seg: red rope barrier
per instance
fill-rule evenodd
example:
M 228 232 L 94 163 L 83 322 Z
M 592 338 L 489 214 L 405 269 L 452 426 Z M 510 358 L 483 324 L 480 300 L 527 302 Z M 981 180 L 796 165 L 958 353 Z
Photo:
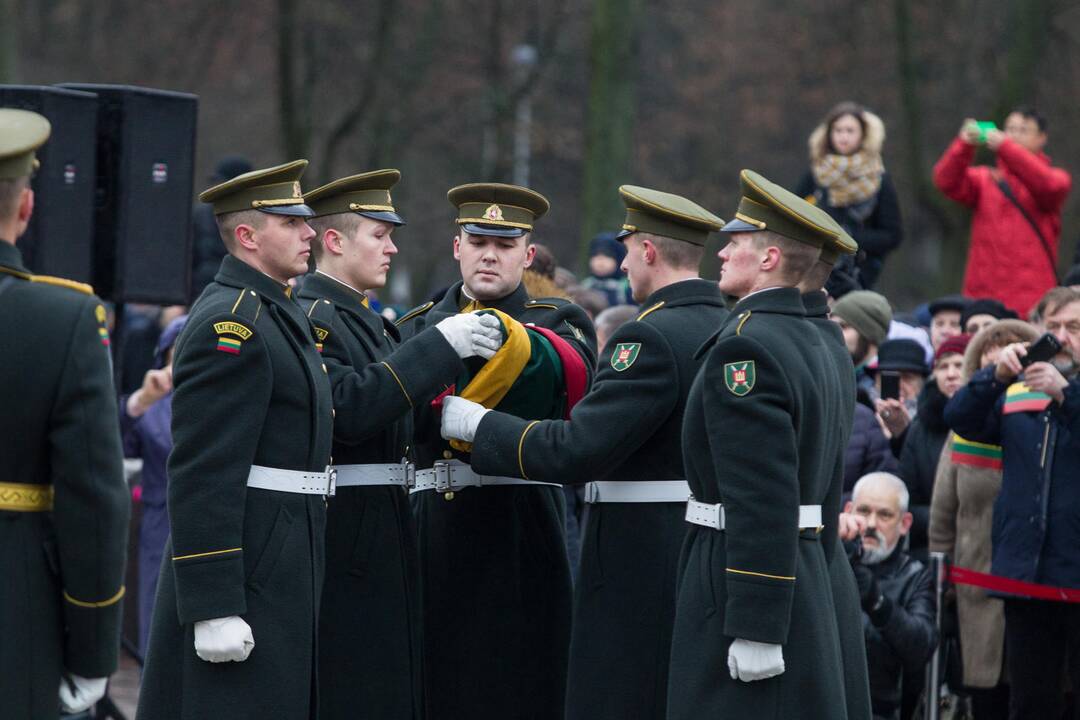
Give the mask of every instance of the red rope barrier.
M 1041 599 L 1074 603 L 1080 603 L 1080 589 L 1071 589 L 1039 584 L 996 576 L 971 570 L 963 567 L 948 566 L 948 580 L 956 584 L 962 584 L 984 588 L 992 591 Z

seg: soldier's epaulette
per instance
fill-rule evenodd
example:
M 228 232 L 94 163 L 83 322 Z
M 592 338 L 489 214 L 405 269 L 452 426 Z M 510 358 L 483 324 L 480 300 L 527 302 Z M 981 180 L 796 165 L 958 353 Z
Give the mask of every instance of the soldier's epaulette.
M 44 275 L 30 275 L 31 282 L 40 283 L 67 288 L 88 295 L 93 295 L 94 293 L 92 286 L 88 284 L 64 278 Z
M 526 301 L 524 305 L 526 310 L 533 309 L 558 309 L 572 303 L 565 298 L 551 297 L 544 297 L 542 298 L 536 298 Z
M 332 325 L 336 311 L 334 304 L 330 301 L 325 299 L 318 299 L 313 301 L 307 313 L 308 317 L 312 324 L 316 337 L 316 347 L 321 353 L 324 342 L 331 332 Z
M 659 309 L 665 305 L 665 301 L 659 301 L 653 305 L 648 308 L 637 316 L 636 320 L 639 321 L 643 320 L 645 317 Z
M 249 288 L 241 290 L 232 307 L 231 312 L 249 321 L 254 325 L 259 315 L 262 303 L 260 298 L 256 292 Z
M 404 323 L 430 310 L 435 305 L 434 301 L 429 301 L 408 312 L 396 321 L 394 324 L 399 327 Z
M 739 314 L 738 319 L 737 317 L 738 322 L 735 333 L 737 336 L 741 335 L 742 328 L 750 318 L 753 312 L 748 310 Z

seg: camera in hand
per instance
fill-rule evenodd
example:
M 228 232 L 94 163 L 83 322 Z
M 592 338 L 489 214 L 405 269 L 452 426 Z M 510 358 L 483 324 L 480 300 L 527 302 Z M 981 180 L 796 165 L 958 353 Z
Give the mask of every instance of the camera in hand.
M 1020 359 L 1021 366 L 1025 368 L 1036 362 L 1044 362 L 1049 361 L 1055 357 L 1061 350 L 1062 346 L 1055 336 L 1049 333 L 1045 333 L 1027 348 L 1027 354 Z
M 881 397 L 883 400 L 894 399 L 899 399 L 900 393 L 900 373 L 896 371 L 883 371 L 880 372 L 881 378 Z

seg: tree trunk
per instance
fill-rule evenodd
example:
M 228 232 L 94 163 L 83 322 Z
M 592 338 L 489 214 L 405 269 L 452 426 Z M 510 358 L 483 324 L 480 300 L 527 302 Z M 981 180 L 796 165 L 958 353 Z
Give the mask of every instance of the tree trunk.
M 634 123 L 638 22 L 642 6 L 641 0 L 595 0 L 591 18 L 589 98 L 588 102 L 581 235 L 583 242 L 580 260 L 583 265 L 587 262 L 588 242 L 597 232 L 619 228 L 623 210 L 616 188 L 630 177 Z
M 299 18 L 296 0 L 278 0 L 278 21 L 277 34 L 278 38 L 277 61 L 279 110 L 281 119 L 282 145 L 285 157 L 291 159 L 306 157 L 311 133 L 309 90 L 297 89 L 296 79 L 302 68 L 298 67 L 302 59 L 297 52 L 297 34 Z
M 966 260 L 967 244 L 963 235 L 964 225 L 961 219 L 961 211 L 950 203 L 934 186 L 927 163 L 923 138 L 923 109 L 919 90 L 922 79 L 914 55 L 915 41 L 912 35 L 912 21 L 909 0 L 895 0 L 894 9 L 899 70 L 902 115 L 904 119 L 906 149 L 904 154 L 906 174 L 914 195 L 913 212 L 908 212 L 905 222 L 906 254 L 914 252 L 913 246 L 932 232 L 921 226 L 921 219 L 928 215 L 938 226 L 943 240 L 936 268 L 939 273 L 925 290 L 937 292 L 942 290 L 946 278 L 960 278 Z
M 4 19 L 0 26 L 0 83 L 14 83 L 17 78 L 18 41 L 20 25 L 16 7 L 18 0 L 0 0 L 0 18 Z

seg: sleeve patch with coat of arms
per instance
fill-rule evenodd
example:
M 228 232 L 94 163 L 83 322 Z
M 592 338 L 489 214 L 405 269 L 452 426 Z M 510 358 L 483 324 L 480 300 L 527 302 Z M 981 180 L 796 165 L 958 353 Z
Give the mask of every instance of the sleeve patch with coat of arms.
M 617 372 L 621 372 L 630 368 L 634 363 L 638 357 L 641 349 L 641 343 L 618 343 L 614 349 L 610 358 L 610 366 Z
M 737 397 L 743 397 L 752 391 L 756 383 L 756 371 L 755 360 L 728 363 L 724 364 L 724 379 L 727 389 Z

